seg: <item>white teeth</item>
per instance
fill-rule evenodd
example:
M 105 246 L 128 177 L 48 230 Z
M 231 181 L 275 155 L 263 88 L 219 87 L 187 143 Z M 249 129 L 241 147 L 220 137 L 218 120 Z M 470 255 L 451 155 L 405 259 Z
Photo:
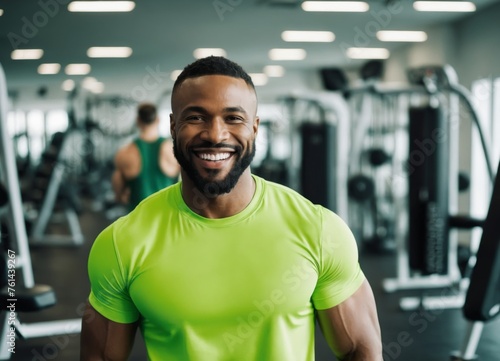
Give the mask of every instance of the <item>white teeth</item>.
M 215 154 L 199 154 L 199 157 L 204 160 L 217 161 L 224 160 L 230 157 L 230 153 L 219 153 Z

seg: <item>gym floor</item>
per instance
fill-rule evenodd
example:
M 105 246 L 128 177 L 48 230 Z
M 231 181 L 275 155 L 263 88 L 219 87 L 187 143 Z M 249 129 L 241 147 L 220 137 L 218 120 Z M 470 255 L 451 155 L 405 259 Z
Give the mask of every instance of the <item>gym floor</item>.
M 467 324 L 463 317 L 460 309 L 437 311 L 418 311 L 404 312 L 399 309 L 399 301 L 402 296 L 418 295 L 418 291 L 401 291 L 389 294 L 385 293 L 382 288 L 382 282 L 385 278 L 394 277 L 396 268 L 394 255 L 361 254 L 360 260 L 362 268 L 370 281 L 376 297 L 383 338 L 385 361 L 399 360 L 406 361 L 449 361 L 451 351 L 459 349 L 463 341 Z M 80 218 L 82 229 L 86 239 L 85 244 L 79 247 L 43 246 L 32 247 L 31 254 L 36 284 L 50 284 L 56 292 L 58 302 L 54 307 L 35 313 L 26 313 L 17 315 L 22 323 L 28 323 L 76 318 L 80 317 L 89 289 L 86 268 L 87 255 L 93 240 L 102 229 L 110 223 L 103 215 L 84 211 Z M 15 351 L 10 360 L 28 361 L 57 360 L 74 361 L 79 359 L 79 335 L 64 335 L 55 337 L 46 337 L 27 340 L 17 340 Z M 500 361 L 500 319 L 495 319 L 485 325 L 478 347 L 478 353 L 482 361 Z M 317 339 L 316 360 L 321 361 L 334 360 L 323 339 L 320 335 Z M 142 361 L 147 359 L 144 346 L 139 334 L 130 361 Z

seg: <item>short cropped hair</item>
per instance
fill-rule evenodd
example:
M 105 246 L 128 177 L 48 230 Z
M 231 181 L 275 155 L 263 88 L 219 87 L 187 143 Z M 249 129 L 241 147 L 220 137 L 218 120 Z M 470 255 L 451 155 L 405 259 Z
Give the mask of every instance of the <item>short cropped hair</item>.
M 179 86 L 188 78 L 194 78 L 209 75 L 223 75 L 243 79 L 251 88 L 255 90 L 255 87 L 249 74 L 238 64 L 224 57 L 218 56 L 211 56 L 199 59 L 192 63 L 186 66 L 176 80 L 173 87 L 172 93 L 174 93 Z
M 137 115 L 139 121 L 143 124 L 148 125 L 154 123 L 157 117 L 157 109 L 155 105 L 151 103 L 144 103 L 138 106 Z

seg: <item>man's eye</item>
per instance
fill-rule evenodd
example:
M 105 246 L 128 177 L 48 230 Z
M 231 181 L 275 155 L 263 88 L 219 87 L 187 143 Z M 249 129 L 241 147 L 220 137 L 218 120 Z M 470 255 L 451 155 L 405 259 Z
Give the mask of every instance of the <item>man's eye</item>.
M 227 121 L 234 122 L 239 122 L 245 120 L 242 117 L 238 116 L 229 116 L 225 119 L 227 119 Z
M 203 121 L 203 119 L 201 115 L 191 115 L 186 118 L 186 120 L 191 121 Z

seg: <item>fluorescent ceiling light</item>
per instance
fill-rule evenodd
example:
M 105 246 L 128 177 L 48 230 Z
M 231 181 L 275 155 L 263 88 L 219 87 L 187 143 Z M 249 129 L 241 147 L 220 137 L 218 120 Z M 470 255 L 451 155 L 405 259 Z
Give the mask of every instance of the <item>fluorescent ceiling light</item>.
M 68 6 L 68 10 L 71 12 L 128 12 L 132 11 L 135 7 L 135 3 L 132 1 L 72 1 Z
M 66 79 L 62 84 L 61 88 L 65 91 L 72 91 L 75 87 L 75 82 L 71 79 Z
M 175 81 L 180 74 L 181 74 L 182 70 L 175 70 L 171 72 L 171 80 Z
M 204 58 L 210 56 L 219 56 L 226 57 L 227 55 L 225 50 L 221 48 L 199 48 L 194 50 L 193 55 L 196 59 Z
M 41 49 L 17 49 L 13 51 L 12 50 L 11 57 L 13 60 L 33 60 L 40 59 L 43 55 L 43 50 Z
M 389 53 L 388 49 L 382 48 L 361 48 L 353 47 L 347 49 L 346 54 L 349 58 L 354 59 L 385 59 L 389 58 L 390 53 Z
M 87 50 L 87 56 L 93 58 L 125 58 L 129 57 L 132 53 L 132 49 L 129 47 L 92 47 Z
M 283 31 L 281 35 L 282 39 L 287 42 L 333 42 L 335 38 L 334 32 L 328 31 Z
M 319 12 L 365 12 L 369 10 L 369 6 L 368 3 L 361 1 L 304 1 L 301 6 L 304 11 Z
M 280 77 L 284 76 L 285 70 L 283 66 L 277 65 L 269 65 L 264 67 L 264 73 L 269 77 Z
M 65 67 L 65 73 L 68 75 L 85 75 L 89 73 L 91 69 L 90 65 L 88 64 L 70 64 Z
M 422 31 L 378 31 L 376 35 L 380 41 L 393 42 L 422 42 L 427 40 L 427 34 Z
M 303 49 L 279 49 L 275 48 L 277 49 L 271 49 L 268 54 L 269 58 L 272 60 L 301 60 L 305 59 L 306 55 L 306 51 Z
M 251 73 L 249 74 L 252 79 L 254 86 L 263 86 L 267 84 L 268 80 L 268 78 L 266 74 L 262 73 Z
M 57 63 L 45 63 L 38 66 L 38 73 L 41 74 L 56 74 L 60 71 L 61 65 Z
M 467 1 L 415 1 L 413 4 L 414 9 L 418 11 L 435 12 L 473 12 L 477 9 L 474 3 Z

